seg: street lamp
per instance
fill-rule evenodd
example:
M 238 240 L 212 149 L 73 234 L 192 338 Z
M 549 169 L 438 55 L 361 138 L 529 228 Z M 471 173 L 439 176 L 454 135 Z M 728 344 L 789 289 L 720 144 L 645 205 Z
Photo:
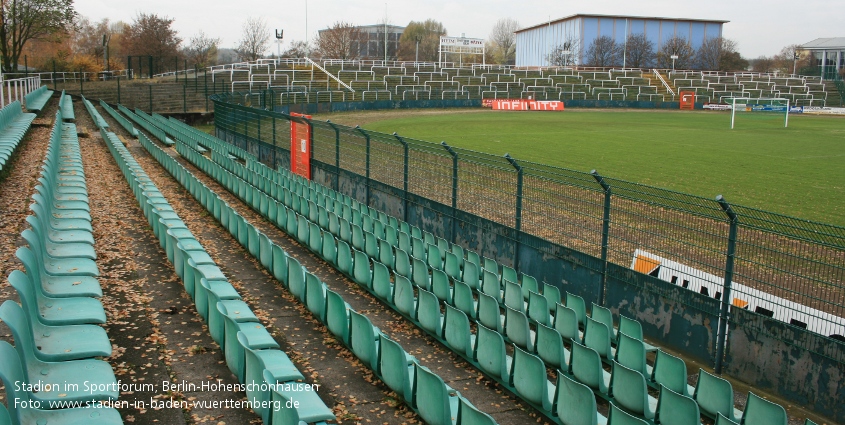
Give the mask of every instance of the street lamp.
M 110 34 L 103 34 L 102 43 L 103 47 L 104 63 L 104 69 L 106 70 L 106 74 L 104 77 L 105 80 L 110 72 L 110 68 L 108 58 L 108 46 L 110 39 Z
M 680 57 L 676 54 L 674 54 L 669 57 L 672 59 L 672 69 L 674 72 L 675 68 L 675 60 L 679 58 Z
M 796 51 L 793 55 L 794 62 L 793 69 L 793 75 L 795 75 L 797 70 L 797 62 L 800 58 L 800 53 Z
M 277 57 L 279 58 L 281 57 L 280 48 L 282 42 L 283 36 L 283 28 L 282 30 L 276 29 L 275 31 L 275 35 L 277 47 Z
M 418 62 L 418 53 L 419 45 L 423 38 L 424 37 L 420 34 L 419 34 L 414 37 L 416 43 L 415 54 L 415 63 Z

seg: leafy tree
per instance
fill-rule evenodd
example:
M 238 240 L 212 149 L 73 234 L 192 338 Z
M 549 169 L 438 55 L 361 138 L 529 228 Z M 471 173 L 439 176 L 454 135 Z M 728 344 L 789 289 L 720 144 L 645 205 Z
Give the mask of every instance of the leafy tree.
M 593 40 L 586 52 L 585 63 L 590 66 L 601 67 L 606 67 L 615 66 L 621 63 L 621 48 L 611 36 L 602 36 Z
M 719 66 L 719 71 L 744 71 L 748 69 L 749 65 L 749 61 L 745 59 L 741 56 L 739 52 L 735 51 L 731 52 L 728 52 L 722 55 Z
M 762 55 L 752 61 L 751 65 L 754 72 L 766 73 L 774 71 L 776 68 L 776 59 L 774 56 L 770 57 L 768 56 Z
M 419 41 L 419 60 L 433 62 L 438 60 L 439 37 L 447 34 L 446 30 L 442 23 L 431 19 L 421 22 L 411 21 L 406 27 L 399 41 L 399 60 L 415 60 L 417 41 Z
M 674 69 L 690 69 L 694 65 L 693 61 L 695 56 L 695 51 L 684 37 L 676 36 L 665 41 L 657 54 L 658 67 L 663 68 L 672 68 L 673 64 L 672 55 L 677 55 L 677 58 L 674 62 Z
M 777 66 L 783 73 L 791 74 L 811 65 L 811 55 L 800 46 L 801 45 L 794 44 L 783 47 L 781 50 L 776 56 Z
M 33 40 L 43 39 L 61 33 L 66 33 L 71 30 L 77 14 L 73 7 L 73 0 L 1 0 L 0 6 L 0 54 L 3 58 L 2 67 L 4 71 L 16 70 L 23 50 L 27 43 Z
M 212 38 L 201 31 L 191 38 L 188 45 L 185 50 L 186 59 L 195 64 L 200 68 L 204 68 L 211 65 L 215 65 L 217 62 L 218 47 L 220 43 L 220 38 Z
M 178 35 L 176 30 L 172 28 L 173 19 L 153 14 L 139 13 L 131 24 L 125 29 L 123 39 L 123 48 L 126 55 L 139 56 L 152 56 L 160 64 L 165 59 L 169 60 L 179 56 L 179 46 L 182 40 Z
M 359 59 L 361 51 L 361 44 L 367 42 L 366 34 L 362 32 L 360 28 L 346 22 L 338 21 L 327 29 L 320 31 L 316 41 L 316 46 L 319 53 L 322 57 L 337 59 Z
M 496 63 L 505 64 L 513 64 L 515 61 L 516 45 L 515 40 L 515 33 L 520 27 L 518 21 L 512 18 L 500 18 L 494 25 L 492 30 L 488 38 L 493 51 L 492 57 Z
M 652 66 L 655 58 L 654 43 L 649 40 L 644 34 L 631 34 L 627 39 L 625 47 L 625 66 L 633 68 L 647 68 Z
M 262 57 L 269 47 L 270 39 L 270 32 L 263 18 L 249 17 L 243 25 L 243 34 L 236 50 L 240 59 L 246 61 L 254 61 Z
M 580 50 L 580 42 L 578 38 L 572 37 L 566 39 L 563 43 L 555 47 L 546 57 L 546 59 L 550 66 L 573 66 L 577 64 L 577 61 Z

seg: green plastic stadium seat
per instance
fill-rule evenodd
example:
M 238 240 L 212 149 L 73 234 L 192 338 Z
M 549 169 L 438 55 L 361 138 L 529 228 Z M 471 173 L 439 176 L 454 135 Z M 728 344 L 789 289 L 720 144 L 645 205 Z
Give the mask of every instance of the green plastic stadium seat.
M 367 317 L 353 310 L 350 310 L 350 343 L 353 353 L 365 364 L 373 370 L 378 370 L 378 348 L 381 333 L 378 328 L 374 327 Z
M 633 338 L 643 341 L 643 334 L 642 327 L 639 321 L 620 315 L 619 329 L 617 333 L 621 332 Z M 657 348 L 646 343 L 644 343 L 645 348 L 647 352 L 657 351 Z
M 468 260 L 464 264 L 463 275 L 461 281 L 467 285 L 474 290 L 477 290 L 481 288 L 480 284 L 481 270 L 476 261 L 475 263 Z
M 487 328 L 482 325 L 478 325 L 477 330 L 475 352 L 475 358 L 480 368 L 486 373 L 497 379 L 505 381 L 509 380 L 512 363 L 512 359 L 507 355 L 505 343 L 502 336 L 499 332 Z
M 267 401 L 271 399 L 271 393 L 269 389 L 260 387 L 265 381 L 265 370 L 272 379 L 269 383 L 280 382 L 303 381 L 304 377 L 285 353 L 276 349 L 268 349 L 254 350 L 250 348 L 245 348 L 245 379 L 243 383 L 247 385 L 246 392 L 248 399 L 252 400 Z M 265 422 L 269 420 L 270 410 L 259 403 L 254 409 L 257 414 L 262 417 Z M 248 341 L 243 333 L 239 332 L 237 336 L 239 342 L 243 347 L 248 347 Z
M 319 397 L 316 391 L 310 390 L 299 390 L 295 387 L 290 388 L 282 385 L 274 388 L 271 392 L 271 399 L 274 403 L 270 406 L 276 405 L 281 406 L 279 410 L 270 409 L 270 418 L 268 424 L 273 425 L 308 424 L 325 425 L 325 421 L 332 421 L 337 418 Z M 264 371 L 265 381 L 273 383 L 270 371 Z M 297 402 L 296 407 L 288 407 L 293 405 L 293 401 Z
M 514 347 L 514 352 L 513 365 L 511 371 L 511 381 L 518 394 L 524 399 L 539 407 L 546 412 L 551 412 L 553 404 L 553 397 L 555 393 L 555 387 L 547 378 L 545 363 L 538 357 L 523 350 L 518 347 Z
M 505 307 L 505 321 L 504 325 L 505 335 L 512 343 L 530 352 L 534 351 L 533 343 L 534 338 L 530 329 L 527 316 L 524 313 Z
M 94 298 L 84 297 L 60 298 L 49 298 L 37 293 L 35 287 L 36 283 L 20 270 L 14 270 L 8 277 L 9 282 L 17 292 L 23 307 L 33 321 L 38 321 L 45 325 L 58 326 L 80 324 L 100 324 L 105 323 L 106 316 L 100 301 Z
M 573 341 L 571 351 L 570 366 L 571 372 L 575 379 L 591 388 L 601 394 L 607 395 L 610 383 L 611 375 L 603 370 L 601 359 L 596 351 Z
M 691 398 L 677 393 L 665 387 L 661 387 L 658 400 L 655 418 L 655 422 L 659 424 L 674 425 L 701 425 L 699 408 L 696 402 Z
M 412 280 L 414 284 L 418 287 L 426 290 L 430 290 L 431 285 L 429 271 L 427 264 L 423 261 L 414 256 L 413 255 L 411 259 L 412 263 Z
M 591 309 L 591 318 L 596 321 L 605 324 L 610 332 L 610 336 L 613 343 L 617 341 L 616 329 L 614 328 L 614 324 L 612 312 L 607 308 L 598 305 L 592 302 Z
M 455 280 L 460 280 L 461 276 L 461 268 L 462 258 L 460 258 L 455 254 L 451 252 L 446 252 L 445 257 L 445 261 L 444 270 L 449 277 Z
M 20 341 L 24 338 L 29 339 L 28 345 L 36 348 L 34 355 L 42 361 L 62 361 L 82 359 L 94 357 L 109 357 L 112 352 L 112 347 L 105 330 L 101 327 L 94 325 L 47 326 L 31 320 L 25 313 L 21 315 L 17 312 L 23 312 L 23 308 L 12 300 L 7 300 L 0 307 L 0 320 L 4 321 L 12 332 L 15 341 Z M 21 316 L 26 320 L 18 320 Z
M 419 289 L 418 294 L 417 311 L 416 316 L 422 328 L 438 337 L 442 337 L 443 333 L 443 320 L 440 308 L 440 300 L 432 293 L 423 289 Z
M 30 394 L 31 398 L 45 403 L 67 401 L 83 402 L 90 400 L 116 400 L 119 394 L 116 390 L 109 391 L 107 386 L 117 383 L 110 364 L 101 360 L 86 359 L 50 362 L 40 360 L 35 355 L 35 348 L 32 344 L 32 339 L 25 336 L 19 339 L 16 334 L 15 341 L 15 349 L 21 359 L 27 383 L 34 384 L 39 382 L 58 385 L 49 390 L 45 389 Z M 26 323 L 25 311 L 12 301 L 10 305 L 4 303 L 2 310 L 2 319 L 13 331 L 26 328 Z M 89 382 L 94 389 L 89 391 L 84 388 L 83 382 Z M 65 383 L 79 384 L 77 390 L 65 385 Z
M 578 326 L 582 328 L 586 326 L 586 306 L 583 298 L 581 297 L 567 292 L 565 297 L 566 301 L 565 306 L 575 311 L 577 320 L 578 320 Z
M 730 382 L 700 369 L 697 383 L 693 394 L 693 398 L 698 403 L 701 413 L 713 419 L 719 412 L 732 421 L 738 422 L 742 414 L 739 410 L 734 409 L 734 393 Z
M 311 273 L 306 273 L 306 298 L 305 302 L 308 309 L 321 323 L 325 323 L 326 303 L 326 285 L 316 276 Z
M 554 327 L 563 337 L 566 340 L 582 341 L 582 337 L 578 327 L 578 321 L 576 311 L 561 304 L 557 304 L 556 306 L 554 322 Z
M 333 265 L 337 266 L 337 257 L 338 253 L 336 241 L 335 237 L 332 233 L 328 232 L 323 232 L 322 235 L 321 254 L 321 258 Z
M 606 424 L 607 419 L 598 412 L 594 393 L 588 386 L 576 381 L 566 374 L 559 371 L 557 383 L 556 413 L 557 417 L 563 425 L 602 425 Z
M 460 310 L 467 314 L 472 320 L 476 320 L 477 308 L 477 303 L 473 297 L 472 291 L 468 285 L 464 283 L 455 281 L 453 288 L 453 305 Z
M 604 360 L 609 361 L 614 358 L 614 351 L 611 346 L 611 341 L 610 332 L 605 324 L 599 322 L 594 320 L 589 316 L 587 319 L 584 335 L 584 345 L 595 350 Z
M 456 425 L 496 425 L 497 422 L 489 415 L 479 410 L 466 399 L 461 396 L 458 411 L 458 416 Z
M 630 414 L 624 410 L 620 408 L 611 401 L 608 417 L 607 425 L 650 425 L 650 422 L 642 419 Z
M 499 277 L 494 273 L 484 269 L 483 276 L 481 285 L 481 292 L 493 297 L 500 303 L 504 301 L 503 297 L 503 293 L 499 279 Z
M 338 255 L 337 260 L 337 267 L 340 272 L 348 276 L 352 276 L 354 269 L 354 264 L 351 251 L 349 246 L 347 242 L 343 240 L 337 240 Z
M 398 248 L 406 252 L 412 252 L 412 247 L 411 236 L 406 232 L 400 231 L 398 235 Z
M 523 274 L 522 277 L 522 282 L 520 283 L 523 293 L 523 299 L 527 302 L 529 293 L 530 292 L 540 293 L 540 287 L 536 279 L 532 276 Z M 503 275 L 502 279 L 503 281 L 506 279 Z M 513 282 L 519 282 L 514 280 Z
M 719 413 L 715 421 L 715 425 L 739 425 L 738 422 L 733 421 L 725 417 L 723 414 Z M 808 424 L 805 420 L 805 425 L 810 425 L 810 424 L 815 425 L 811 420 L 809 424 Z
M 15 383 L 25 382 L 23 367 L 19 356 L 13 347 L 5 341 L 0 341 L 0 379 L 3 383 L 6 391 L 6 400 L 17 400 L 21 403 L 9 403 L 9 416 L 14 424 L 50 424 L 63 425 L 84 424 L 113 425 L 124 424 L 119 414 L 114 408 L 76 408 L 52 410 L 43 410 L 36 408 L 21 408 L 22 403 L 28 405 L 31 399 L 28 392 L 16 390 Z
M 449 281 L 449 278 L 444 271 L 436 269 L 431 269 L 431 290 L 440 300 L 445 302 L 448 304 L 452 304 L 452 288 Z
M 504 304 L 508 307 L 523 312 L 525 311 L 525 301 L 522 294 L 522 287 L 517 283 L 506 280 L 504 282 Z
M 373 290 L 377 296 L 387 303 L 392 305 L 393 301 L 393 286 L 391 282 L 389 269 L 383 264 L 374 260 L 373 263 L 373 275 L 372 280 Z
M 0 403 L 0 425 L 12 425 L 12 420 L 7 409 L 4 404 Z M 15 419 L 18 420 L 18 418 Z M 7 397 L 8 399 L 8 394 Z
M 507 266 L 502 266 L 502 272 L 500 278 L 502 280 L 506 279 L 515 282 L 519 282 L 518 275 L 516 271 L 512 268 Z
M 546 298 L 539 294 L 534 292 L 529 292 L 528 307 L 528 318 L 539 324 L 547 326 L 552 325 Z
M 568 361 L 570 354 L 568 350 L 564 347 L 562 336 L 554 329 L 538 323 L 537 327 L 535 347 L 538 355 L 548 366 L 564 370 L 568 370 Z
M 409 280 L 405 277 L 400 275 L 395 275 L 394 278 L 395 279 L 393 293 L 393 303 L 400 312 L 406 316 L 415 317 L 416 302 L 415 300 L 413 286 Z
M 326 325 L 331 333 L 342 340 L 345 345 L 349 345 L 349 335 L 350 329 L 349 324 L 349 320 L 351 308 L 343 299 L 340 295 L 333 291 L 327 289 L 326 294 Z
M 482 267 L 483 265 L 483 270 L 487 270 L 499 276 L 499 267 L 498 263 L 494 260 L 487 257 L 482 257 L 483 262 Z M 510 279 L 513 281 L 518 281 L 515 279 Z
M 648 394 L 648 389 L 645 378 L 642 374 L 636 371 L 625 367 L 614 361 L 612 364 L 612 371 L 609 392 L 615 403 L 627 410 L 643 418 L 650 420 L 654 419 L 657 401 Z
M 351 242 L 352 247 L 357 250 L 364 251 L 365 247 L 365 238 L 364 233 L 361 227 L 355 224 L 351 224 L 351 229 L 352 233 Z
M 556 304 L 561 303 L 560 289 L 557 287 L 544 282 L 542 288 L 543 290 L 542 295 L 547 299 L 547 303 L 551 312 L 554 312 Z M 523 286 L 525 286 L 527 280 L 534 279 L 529 276 L 523 274 Z
M 379 247 L 379 239 L 372 233 L 364 231 L 365 247 L 364 252 L 371 258 L 376 260 L 380 258 Z
M 272 247 L 273 253 L 273 268 L 272 273 L 274 277 L 286 287 L 288 287 L 287 282 L 289 272 L 288 271 L 288 257 L 285 251 L 279 246 L 274 244 Z
M 419 414 L 426 423 L 432 425 L 452 425 L 457 417 L 459 397 L 456 391 L 445 384 L 441 378 L 423 366 L 415 363 L 414 368 L 413 393 L 413 406 L 426 406 L 419 409 Z
M 788 421 L 788 417 L 784 408 L 780 405 L 764 399 L 749 391 L 744 414 L 743 414 L 739 425 L 786 425 Z
M 389 245 L 391 244 L 385 240 L 379 240 L 379 250 L 378 248 L 379 253 L 378 260 L 392 270 L 395 269 L 395 259 L 393 246 Z
M 446 303 L 445 308 L 444 327 L 443 336 L 453 351 L 471 358 L 473 356 L 475 336 L 470 332 L 470 323 L 465 313 L 447 304 Z
M 501 332 L 503 328 L 502 321 L 502 317 L 499 304 L 493 297 L 479 292 L 478 296 L 477 309 L 478 307 L 477 316 L 478 323 L 488 328 Z
M 656 354 L 652 371 L 651 379 L 655 384 L 666 387 L 671 390 L 684 396 L 691 397 L 696 388 L 687 384 L 687 368 L 684 361 L 659 349 Z
M 354 281 L 358 284 L 366 288 L 371 289 L 372 287 L 372 272 L 370 264 L 370 260 L 366 253 L 355 249 L 353 249 L 353 271 L 352 276 Z
M 390 388 L 409 402 L 413 399 L 411 392 L 415 359 L 406 352 L 399 344 L 382 334 L 379 346 L 379 370 L 382 376 L 382 379 Z
M 396 248 L 395 253 L 395 271 L 397 275 L 403 276 L 407 278 L 412 278 L 412 274 L 411 261 L 408 253 L 404 250 Z
M 426 244 L 427 258 L 427 264 L 430 268 L 439 270 L 443 270 L 443 265 L 444 267 L 441 251 L 437 246 L 429 243 Z
M 650 378 L 652 375 L 652 368 L 647 365 L 646 353 L 642 342 L 621 333 L 615 355 L 615 360 L 624 366 L 634 370 Z

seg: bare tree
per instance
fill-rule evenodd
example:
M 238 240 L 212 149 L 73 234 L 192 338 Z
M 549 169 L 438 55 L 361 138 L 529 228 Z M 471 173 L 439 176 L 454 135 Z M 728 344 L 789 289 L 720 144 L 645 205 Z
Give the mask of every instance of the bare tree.
M 696 52 L 696 61 L 699 68 L 706 70 L 720 70 L 723 56 L 736 51 L 737 44 L 735 41 L 721 37 L 713 37 L 705 40 Z
M 810 66 L 810 56 L 800 45 L 792 44 L 782 48 L 780 52 L 776 55 L 777 65 L 778 68 L 787 74 L 796 73 L 803 68 Z
M 774 71 L 776 68 L 776 58 L 767 56 L 761 56 L 751 61 L 753 63 L 751 64 L 753 72 L 768 73 Z
M 338 21 L 327 29 L 321 30 L 315 42 L 317 50 L 322 57 L 337 59 L 359 59 L 362 48 L 360 44 L 366 42 L 365 35 L 360 28 L 346 22 Z
M 73 0 L 13 0 L 0 2 L 0 55 L 2 55 L 2 67 L 6 72 L 17 68 L 19 59 L 26 44 L 32 40 L 36 40 L 60 33 L 69 31 L 72 27 L 77 14 L 73 7 Z
M 246 61 L 254 61 L 262 57 L 269 47 L 271 35 L 263 18 L 249 17 L 244 24 L 242 37 L 236 49 L 235 49 L 240 59 Z
M 732 52 L 727 52 L 723 54 L 720 60 L 719 71 L 746 71 L 749 66 L 749 61 L 743 58 L 738 51 L 734 51 Z
M 585 63 L 590 66 L 604 67 L 617 66 L 621 61 L 621 55 L 622 49 L 611 36 L 602 36 L 597 38 L 591 43 L 586 52 Z
M 399 41 L 399 56 L 400 60 L 415 60 L 417 52 L 417 45 L 419 46 L 418 55 L 420 61 L 437 61 L 438 57 L 439 37 L 447 34 L 446 30 L 442 23 L 431 19 L 421 22 L 411 21 L 406 27 Z
M 282 53 L 281 58 L 301 58 L 309 56 L 311 48 L 305 41 L 292 41 L 289 48 Z
M 655 59 L 654 43 L 647 38 L 644 34 L 631 34 L 627 39 L 625 47 L 625 66 L 633 68 L 647 68 L 652 66 Z
M 576 65 L 580 51 L 580 42 L 578 38 L 571 37 L 566 39 L 563 43 L 555 47 L 546 57 L 546 59 L 550 66 L 572 66 Z
M 220 42 L 220 38 L 212 38 L 207 35 L 202 30 L 191 38 L 185 52 L 187 59 L 195 64 L 200 68 L 204 68 L 217 63 L 217 57 L 218 47 Z
M 492 44 L 494 50 L 493 55 L 494 60 L 498 63 L 505 64 L 512 64 L 515 60 L 516 43 L 515 42 L 515 33 L 520 27 L 518 21 L 512 18 L 500 18 L 494 25 L 488 39 Z
M 670 57 L 674 55 L 678 57 L 674 61 L 674 69 L 688 69 L 692 67 L 695 51 L 684 37 L 676 36 L 665 41 L 657 54 L 658 67 L 663 68 L 673 68 L 673 59 Z

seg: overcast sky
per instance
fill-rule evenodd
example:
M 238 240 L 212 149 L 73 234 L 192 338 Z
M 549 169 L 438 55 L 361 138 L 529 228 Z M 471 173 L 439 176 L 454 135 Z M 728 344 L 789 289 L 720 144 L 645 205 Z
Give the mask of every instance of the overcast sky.
M 501 17 L 515 18 L 523 28 L 577 13 L 730 20 L 724 27 L 724 36 L 738 42 L 740 53 L 747 58 L 776 54 L 788 44 L 802 44 L 820 37 L 845 37 L 845 28 L 842 24 L 843 0 L 774 0 L 762 1 L 740 0 L 647 0 L 631 1 L 611 0 L 573 1 L 549 0 L 485 0 L 454 1 L 396 0 L 391 1 L 359 0 L 243 0 L 239 1 L 151 0 L 132 2 L 117 0 L 76 0 L 75 5 L 80 14 L 96 21 L 105 18 L 130 22 L 140 12 L 157 14 L 175 19 L 173 25 L 185 42 L 201 30 L 213 37 L 221 37 L 221 47 L 234 47 L 241 36 L 242 23 L 249 17 L 264 17 L 270 30 L 284 29 L 283 52 L 292 40 L 314 39 L 317 30 L 325 28 L 338 20 L 358 25 L 381 23 L 386 15 L 389 23 L 404 26 L 410 21 L 431 18 L 442 22 L 451 36 L 487 38 L 494 23 Z M 267 53 L 276 53 L 275 41 Z

